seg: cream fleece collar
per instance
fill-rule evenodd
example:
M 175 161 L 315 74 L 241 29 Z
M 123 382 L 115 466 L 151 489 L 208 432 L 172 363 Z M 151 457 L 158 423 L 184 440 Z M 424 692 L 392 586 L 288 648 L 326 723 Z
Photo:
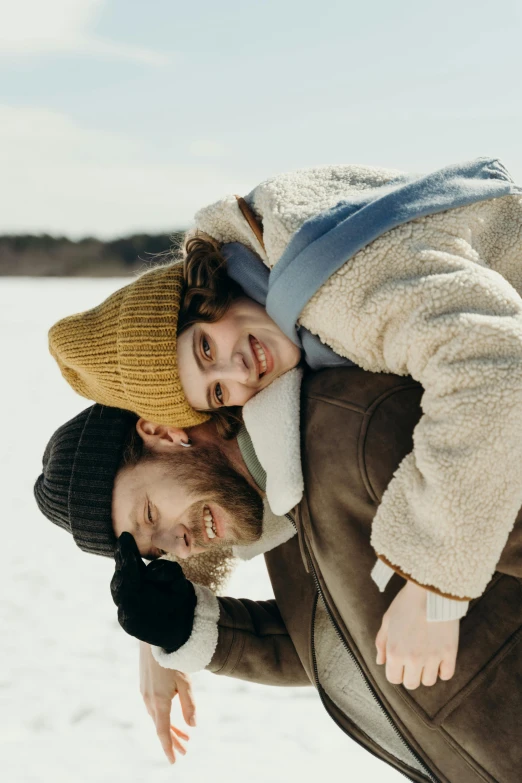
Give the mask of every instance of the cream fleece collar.
M 301 369 L 296 368 L 281 376 L 249 401 L 243 408 L 243 419 L 259 461 L 267 474 L 266 495 L 270 507 L 275 514 L 282 515 L 291 510 L 301 499 L 304 488 L 300 450 L 300 388 L 303 374 Z
M 296 534 L 296 529 L 290 519 L 285 516 L 277 516 L 273 514 L 268 504 L 265 499 L 264 507 L 263 524 L 263 531 L 259 540 L 253 544 L 245 545 L 240 545 L 232 547 L 234 556 L 242 560 L 250 560 L 259 555 L 267 552 L 286 542 Z
M 244 561 L 270 550 L 290 539 L 296 532 L 293 524 L 285 515 L 300 502 L 304 488 L 300 449 L 300 388 L 303 374 L 301 369 L 297 368 L 283 375 L 250 400 L 243 408 L 243 419 L 259 461 L 267 475 L 265 512 L 263 522 L 263 533 L 259 541 L 251 545 L 234 547 L 234 554 Z

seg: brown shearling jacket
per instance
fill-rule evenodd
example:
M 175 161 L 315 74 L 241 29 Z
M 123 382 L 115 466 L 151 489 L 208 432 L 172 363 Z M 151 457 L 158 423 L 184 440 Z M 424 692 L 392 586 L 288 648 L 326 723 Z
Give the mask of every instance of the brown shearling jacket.
M 522 511 L 515 525 L 494 576 L 483 595 L 472 603 L 462 622 L 456 673 L 451 680 L 410 692 L 387 682 L 383 666 L 376 666 L 375 638 L 384 613 L 404 581 L 396 575 L 382 595 L 369 576 L 376 557 L 370 545 L 371 523 L 383 493 L 403 457 L 412 450 L 412 431 L 421 414 L 422 387 L 410 379 L 391 375 L 367 373 L 355 367 L 314 373 L 305 380 L 302 392 L 302 458 L 306 493 L 292 516 L 297 528 L 296 537 L 264 555 L 276 600 L 263 602 L 221 598 L 218 647 L 208 668 L 216 673 L 273 685 L 315 685 L 330 716 L 348 735 L 415 782 L 434 780 L 443 783 L 516 783 L 521 778 L 522 758 Z M 324 651 L 330 628 L 343 657 L 334 659 L 342 677 L 356 680 L 353 690 L 342 695 L 336 683 L 328 682 Z M 366 721 L 365 712 L 373 712 Z

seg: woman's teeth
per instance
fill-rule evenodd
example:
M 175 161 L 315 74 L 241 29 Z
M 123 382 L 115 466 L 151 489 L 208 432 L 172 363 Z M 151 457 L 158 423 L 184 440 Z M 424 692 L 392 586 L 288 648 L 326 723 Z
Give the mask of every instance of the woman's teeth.
M 212 515 L 208 506 L 205 506 L 203 516 L 204 523 L 207 535 L 210 539 L 215 538 L 217 534 L 214 521 Z
M 258 361 L 260 366 L 260 370 L 259 377 L 260 377 L 266 372 L 267 366 L 267 362 L 266 355 L 262 347 L 255 337 L 252 336 L 251 343 L 256 355 Z

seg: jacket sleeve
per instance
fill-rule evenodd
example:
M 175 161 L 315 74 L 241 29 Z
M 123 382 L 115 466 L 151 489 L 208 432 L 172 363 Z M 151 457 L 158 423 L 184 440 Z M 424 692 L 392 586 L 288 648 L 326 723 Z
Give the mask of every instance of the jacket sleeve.
M 311 684 L 282 619 L 275 601 L 255 601 L 244 599 L 220 598 L 219 634 L 217 647 L 210 663 L 207 668 L 215 673 L 263 684 L 282 686 L 303 686 Z
M 215 596 L 208 588 L 195 584 L 197 600 L 192 634 L 186 643 L 178 650 L 170 654 L 153 645 L 152 652 L 157 662 L 164 667 L 192 673 L 206 668 L 212 672 L 263 684 L 285 686 L 299 686 L 311 684 L 293 644 L 275 601 L 256 601 Z
M 403 575 L 447 597 L 466 600 L 480 595 L 491 577 L 522 502 L 520 467 L 522 456 L 522 298 L 507 280 L 487 266 L 493 256 L 498 259 L 502 245 L 483 230 L 490 202 L 484 202 L 478 205 L 423 218 L 390 231 L 358 253 L 321 288 L 302 313 L 301 322 L 337 351 L 365 369 L 413 376 L 424 388 L 421 418 L 414 431 L 414 450 L 404 458 L 385 492 L 372 527 L 372 543 L 379 557 Z M 503 248 L 522 264 L 522 219 L 518 222 L 518 234 L 506 231 Z

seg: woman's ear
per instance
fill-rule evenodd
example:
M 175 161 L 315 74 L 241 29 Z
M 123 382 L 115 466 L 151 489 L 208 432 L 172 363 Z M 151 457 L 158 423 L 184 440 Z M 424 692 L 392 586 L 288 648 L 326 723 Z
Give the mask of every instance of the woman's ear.
M 148 448 L 153 451 L 170 451 L 190 444 L 190 439 L 185 430 L 172 426 L 162 425 L 140 418 L 136 424 L 136 430 Z

